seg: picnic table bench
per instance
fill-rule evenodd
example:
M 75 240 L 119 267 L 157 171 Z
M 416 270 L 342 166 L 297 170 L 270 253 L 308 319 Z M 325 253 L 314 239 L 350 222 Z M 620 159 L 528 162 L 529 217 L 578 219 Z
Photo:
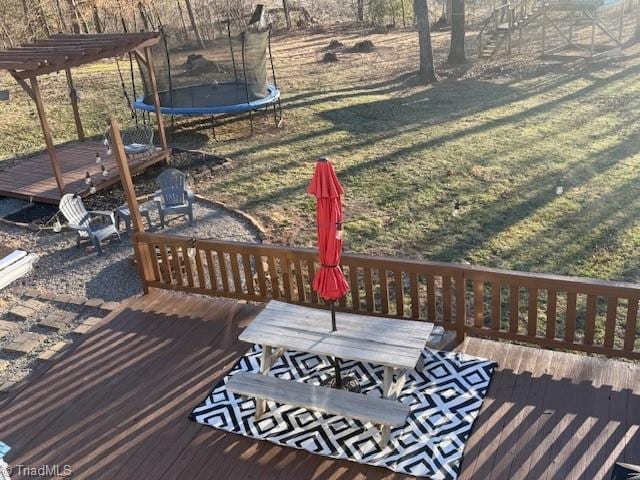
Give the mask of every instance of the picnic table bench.
M 322 412 L 340 415 L 381 425 L 381 445 L 386 445 L 389 441 L 390 427 L 404 424 L 409 413 L 409 407 L 396 400 L 406 381 L 408 371 L 422 367 L 422 353 L 434 330 L 434 325 L 427 322 L 396 319 L 338 312 L 336 316 L 337 331 L 332 331 L 329 311 L 274 301 L 270 301 L 238 338 L 242 341 L 262 346 L 260 374 L 240 372 L 231 377 L 226 385 L 228 390 L 241 395 L 256 398 L 256 420 L 264 414 L 267 400 L 303 407 Z M 383 366 L 382 398 L 266 376 L 274 362 L 287 350 L 309 353 L 358 361 Z

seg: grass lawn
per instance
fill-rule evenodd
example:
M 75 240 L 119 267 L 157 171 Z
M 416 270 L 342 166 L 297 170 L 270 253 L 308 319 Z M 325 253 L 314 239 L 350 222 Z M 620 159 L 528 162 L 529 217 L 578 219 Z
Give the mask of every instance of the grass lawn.
M 346 191 L 346 249 L 350 251 L 449 261 L 463 261 L 488 266 L 635 281 L 640 280 L 640 223 L 638 219 L 640 175 L 640 142 L 638 122 L 640 114 L 640 50 L 628 49 L 624 59 L 590 65 L 576 61 L 539 63 L 529 56 L 470 68 L 466 73 L 450 70 L 439 84 L 427 87 L 414 84 L 410 74 L 416 69 L 417 45 L 415 33 L 399 31 L 385 35 L 370 35 L 377 51 L 367 54 L 342 54 L 337 64 L 323 64 L 318 61 L 331 38 L 338 38 L 348 45 L 364 37 L 356 32 L 277 38 L 274 46 L 285 111 L 285 127 L 275 131 L 268 116 L 260 120 L 257 133 L 249 139 L 215 142 L 206 123 L 195 129 L 178 128 L 171 139 L 174 145 L 210 151 L 233 158 L 235 167 L 196 187 L 198 191 L 256 215 L 267 226 L 271 243 L 312 245 L 314 201 L 305 192 L 317 156 L 326 155 L 333 159 Z M 95 134 L 102 130 L 110 113 L 128 119 L 113 63 L 101 63 L 76 73 L 87 130 Z M 35 150 L 42 145 L 34 108 L 6 77 L 0 77 L 0 88 L 11 86 L 14 96 L 10 103 L 0 104 L 0 158 Z M 43 88 L 57 140 L 72 139 L 73 126 L 63 76 L 49 78 Z M 446 53 L 446 33 L 433 35 L 439 62 Z M 236 135 L 248 129 L 248 124 L 231 127 Z M 458 217 L 453 215 L 455 202 L 462 204 Z

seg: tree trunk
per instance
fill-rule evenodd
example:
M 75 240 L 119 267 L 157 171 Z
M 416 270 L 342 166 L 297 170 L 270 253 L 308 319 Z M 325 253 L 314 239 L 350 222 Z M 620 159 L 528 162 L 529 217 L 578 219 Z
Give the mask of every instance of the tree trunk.
M 430 28 L 427 4 L 427 0 L 413 0 L 414 14 L 417 23 L 419 42 L 419 61 L 420 65 L 419 72 L 419 78 L 426 83 L 432 83 L 438 80 L 435 73 L 433 55 L 430 33 Z
M 59 0 L 55 0 L 56 7 L 56 11 L 58 19 L 59 27 L 60 31 L 64 32 L 68 32 L 68 27 L 65 21 L 61 6 Z
M 288 0 L 282 0 L 284 13 L 285 18 L 286 22 L 287 30 L 291 30 L 291 20 L 289 8 Z
M 103 29 L 98 10 L 97 6 L 94 4 L 92 8 L 93 16 L 93 20 L 95 28 L 96 33 L 103 33 L 104 29 Z
M 357 21 L 359 22 L 363 22 L 364 20 L 364 0 L 357 0 Z
M 181 5 L 181 0 L 177 0 L 177 5 L 182 27 L 184 37 L 185 41 L 188 37 L 188 33 L 186 23 L 184 17 L 183 11 Z
M 27 0 L 22 0 L 22 6 L 24 15 L 24 19 L 26 22 L 28 30 L 29 38 L 30 42 L 31 41 L 35 40 L 36 36 L 29 5 L 27 4 Z
M 454 0 L 443 0 L 443 16 L 446 22 L 446 25 L 451 25 L 452 23 L 453 1 Z
M 197 40 L 201 47 L 205 49 L 205 46 L 202 37 L 198 28 L 194 13 L 191 2 L 191 0 L 185 0 L 187 11 L 191 24 L 193 30 Z
M 465 51 L 465 0 L 452 0 L 451 23 L 451 39 L 449 55 L 447 62 L 453 64 L 460 64 L 466 62 Z

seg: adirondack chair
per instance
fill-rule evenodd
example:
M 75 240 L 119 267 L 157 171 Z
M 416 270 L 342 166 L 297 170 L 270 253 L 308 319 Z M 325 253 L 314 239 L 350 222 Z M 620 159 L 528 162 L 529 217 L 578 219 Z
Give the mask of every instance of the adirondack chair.
M 80 247 L 80 242 L 84 239 L 89 239 L 96 249 L 98 253 L 102 254 L 101 242 L 106 239 L 114 235 L 121 238 L 116 228 L 113 213 L 108 211 L 87 211 L 80 197 L 75 194 L 67 194 L 62 197 L 59 205 L 59 209 L 64 215 L 69 223 L 69 227 L 77 231 L 77 246 Z M 110 221 L 101 223 L 95 220 L 101 219 Z
M 156 191 L 154 199 L 158 208 L 161 226 L 163 229 L 165 226 L 165 217 L 168 215 L 188 215 L 190 225 L 193 224 L 193 210 L 194 194 L 185 186 L 186 177 L 184 173 L 176 169 L 167 169 L 160 174 L 157 180 L 161 190 Z

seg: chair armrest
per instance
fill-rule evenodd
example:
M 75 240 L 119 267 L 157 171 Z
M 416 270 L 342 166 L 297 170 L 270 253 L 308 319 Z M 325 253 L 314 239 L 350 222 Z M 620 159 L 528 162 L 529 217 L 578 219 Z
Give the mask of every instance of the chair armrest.
M 191 190 L 187 189 L 185 189 L 185 195 L 186 193 L 188 203 L 191 204 L 194 202 L 194 194 Z
M 162 198 L 162 191 L 160 190 L 156 190 L 153 195 L 153 201 L 157 203 L 158 205 L 162 206 L 163 201 Z
M 94 210 L 96 211 L 88 211 L 89 214 L 98 216 L 107 217 L 110 219 L 113 224 L 115 224 L 114 213 L 110 211 Z
M 72 229 L 75 230 L 82 231 L 86 231 L 86 232 L 90 231 L 90 228 L 83 226 L 75 224 L 69 223 L 67 223 L 67 226 Z

